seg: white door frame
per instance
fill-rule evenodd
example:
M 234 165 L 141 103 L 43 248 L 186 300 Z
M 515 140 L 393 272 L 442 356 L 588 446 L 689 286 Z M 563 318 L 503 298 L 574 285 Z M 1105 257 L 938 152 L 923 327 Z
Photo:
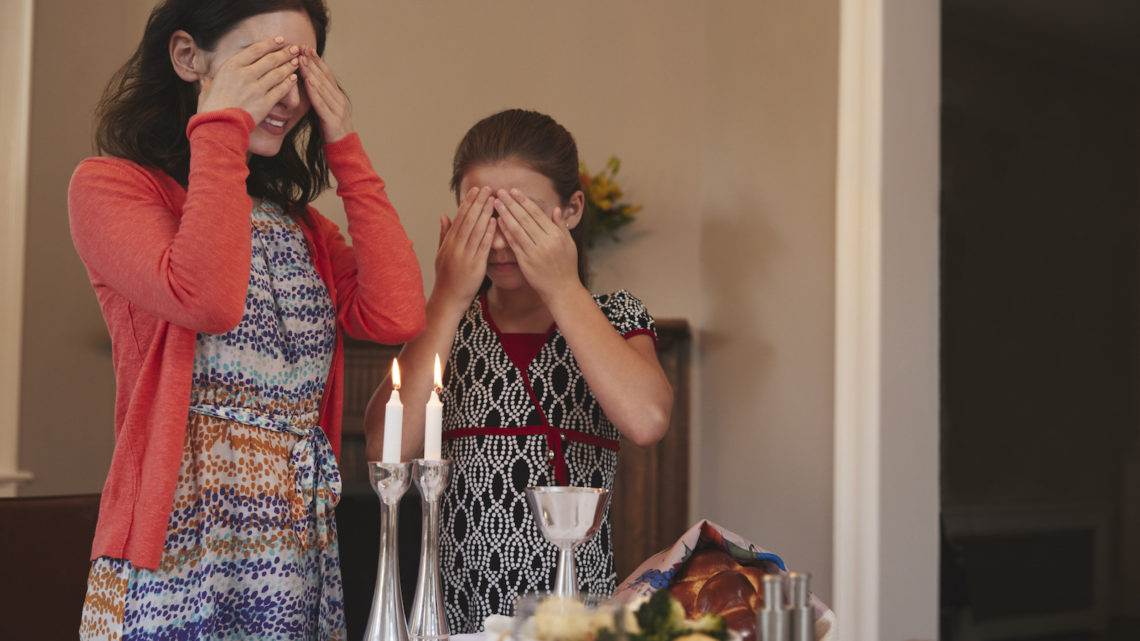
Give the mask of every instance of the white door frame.
M 0 68 L 0 133 L 0 140 L 6 141 L 0 149 L 0 299 L 0 428 L 0 496 L 14 496 L 17 484 L 31 478 L 30 474 L 20 471 L 18 464 L 18 449 L 22 328 L 26 224 L 28 144 L 30 116 L 33 0 L 5 0 L 0 6 L 0 48 L 4 62 Z
M 836 202 L 836 279 L 834 580 L 833 603 L 843 641 L 896 641 L 937 638 L 939 606 L 938 293 L 939 11 L 939 0 L 841 0 L 839 126 Z

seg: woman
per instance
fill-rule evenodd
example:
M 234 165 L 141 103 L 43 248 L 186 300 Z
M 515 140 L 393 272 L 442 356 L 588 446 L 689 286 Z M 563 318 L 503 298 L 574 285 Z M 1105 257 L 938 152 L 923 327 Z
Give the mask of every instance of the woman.
M 83 639 L 342 639 L 345 634 L 337 540 L 332 512 L 341 486 L 334 454 L 339 445 L 343 334 L 395 344 L 412 338 L 425 326 L 422 282 L 412 247 L 353 129 L 346 98 L 322 58 L 328 17 L 322 0 L 167 0 L 152 11 L 140 46 L 107 88 L 98 112 L 96 142 L 101 156 L 81 162 L 70 185 L 69 210 L 73 243 L 87 268 L 112 338 L 116 383 L 116 446 L 101 502 L 81 631 Z M 353 246 L 309 204 L 329 183 L 330 169 L 344 204 Z
M 621 438 L 643 447 L 658 441 L 667 429 L 673 394 L 656 356 L 654 322 L 640 301 L 626 291 L 594 296 L 587 290 L 584 246 L 585 198 L 580 188 L 577 147 L 570 133 L 547 115 L 525 110 L 507 110 L 484 119 L 471 128 L 457 147 L 451 184 L 460 202 L 454 221 L 442 215 L 435 283 L 427 304 L 427 329 L 400 353 L 403 411 L 402 457 L 409 459 L 423 450 L 425 409 L 435 354 L 445 356 L 443 457 L 453 460 L 453 475 L 442 501 L 440 562 L 450 632 L 478 632 L 489 614 L 512 614 L 517 595 L 554 588 L 557 550 L 540 536 L 526 503 L 524 488 L 537 485 L 612 487 Z M 579 587 L 585 592 L 607 594 L 616 587 L 609 513 L 597 535 L 577 550 Z M 387 381 L 373 396 L 366 415 L 370 458 L 378 459 L 383 438 L 383 413 L 392 388 Z

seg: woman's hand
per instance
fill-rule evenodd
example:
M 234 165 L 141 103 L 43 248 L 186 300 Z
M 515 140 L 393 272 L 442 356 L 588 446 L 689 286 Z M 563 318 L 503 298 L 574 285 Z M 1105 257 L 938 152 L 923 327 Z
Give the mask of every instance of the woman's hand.
M 453 222 L 445 216 L 441 216 L 440 242 L 435 262 L 435 293 L 441 294 L 452 304 L 467 306 L 478 292 L 486 273 L 488 257 L 496 228 L 496 220 L 492 217 L 494 200 L 489 187 L 471 187 L 462 201 Z
M 300 60 L 301 73 L 304 79 L 306 90 L 313 108 L 319 118 L 324 141 L 328 143 L 339 141 L 354 131 L 351 123 L 349 101 L 339 86 L 331 70 L 318 55 L 315 49 L 303 50 Z
M 203 75 L 198 100 L 198 113 L 236 107 L 246 110 L 257 124 L 265 119 L 272 109 L 296 85 L 301 49 L 296 46 L 286 46 L 283 37 L 278 36 L 250 45 L 222 63 L 211 76 Z
M 546 214 L 540 206 L 518 189 L 499 190 L 494 205 L 499 214 L 499 226 L 513 251 L 520 270 L 527 281 L 543 299 L 547 301 L 574 286 L 582 287 L 577 270 L 577 248 L 562 216 L 562 209 L 556 206 L 551 215 Z

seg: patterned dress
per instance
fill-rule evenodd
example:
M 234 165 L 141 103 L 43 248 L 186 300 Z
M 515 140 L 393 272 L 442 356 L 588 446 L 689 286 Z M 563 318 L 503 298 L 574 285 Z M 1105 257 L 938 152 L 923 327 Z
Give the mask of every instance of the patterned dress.
M 528 486 L 565 485 L 613 488 L 620 434 L 610 422 L 586 382 L 562 334 L 554 326 L 544 335 L 502 335 L 488 314 L 484 294 L 475 299 L 458 326 L 444 382 L 443 457 L 453 460 L 453 477 L 441 501 L 440 561 L 448 624 L 451 634 L 481 631 L 488 614 L 512 614 L 517 596 L 554 588 L 558 550 L 541 536 L 523 492 Z M 575 551 L 579 588 L 586 593 L 609 595 L 616 583 L 608 508 L 604 522 L 593 538 Z M 639 300 L 623 290 L 609 295 L 594 295 L 597 304 L 616 330 L 626 338 L 643 332 L 657 339 L 653 320 Z
M 329 442 L 316 421 L 335 345 L 335 317 L 332 301 L 312 262 L 299 224 L 275 205 L 264 202 L 253 209 L 251 276 L 242 322 L 226 335 L 198 334 L 186 441 L 160 567 L 156 570 L 136 568 L 127 560 L 102 557 L 92 562 L 81 630 L 82 639 L 328 640 L 345 638 L 343 600 L 333 509 L 340 495 L 340 478 Z

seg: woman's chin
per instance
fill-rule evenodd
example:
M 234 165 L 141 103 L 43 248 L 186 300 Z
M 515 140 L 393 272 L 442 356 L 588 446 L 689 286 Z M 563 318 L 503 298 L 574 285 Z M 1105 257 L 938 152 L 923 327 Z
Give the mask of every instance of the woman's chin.
M 256 130 L 250 138 L 250 144 L 248 150 L 249 154 L 257 156 L 268 157 L 276 156 L 280 152 L 283 141 L 282 137 L 272 136 L 259 136 Z

